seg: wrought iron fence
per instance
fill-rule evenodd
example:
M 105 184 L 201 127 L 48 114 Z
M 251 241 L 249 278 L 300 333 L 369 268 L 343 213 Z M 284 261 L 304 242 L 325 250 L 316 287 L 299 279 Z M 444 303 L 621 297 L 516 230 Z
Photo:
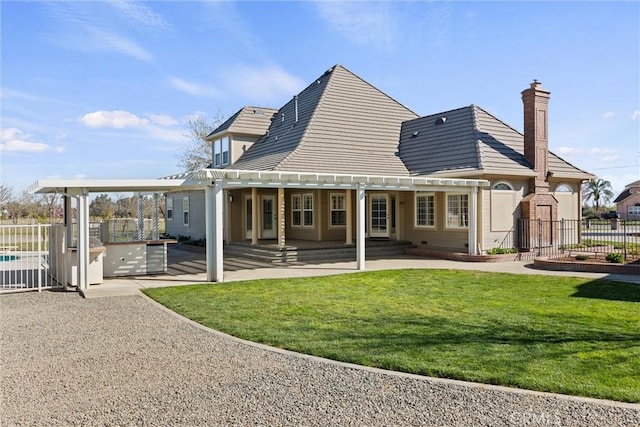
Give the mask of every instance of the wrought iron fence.
M 626 259 L 638 256 L 640 252 L 640 221 L 614 219 L 610 220 L 568 220 L 552 221 L 519 219 L 515 230 L 506 237 L 502 245 L 511 244 L 522 253 L 528 253 L 534 256 L 550 256 L 566 254 L 571 255 L 580 253 L 596 255 L 600 254 L 619 253 Z

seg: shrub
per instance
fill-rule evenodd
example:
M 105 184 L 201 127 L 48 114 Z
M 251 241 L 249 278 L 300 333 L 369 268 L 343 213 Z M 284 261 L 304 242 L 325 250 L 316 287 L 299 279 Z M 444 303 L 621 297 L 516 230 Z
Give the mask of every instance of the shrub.
M 624 262 L 624 258 L 622 254 L 618 253 L 608 253 L 605 258 L 605 260 L 611 263 L 622 263 Z
M 179 243 L 180 242 L 185 242 L 190 240 L 191 239 L 190 236 L 179 235 L 177 239 Z
M 589 256 L 584 254 L 580 254 L 575 256 L 575 259 L 580 261 L 584 261 L 589 259 Z
M 509 254 L 517 253 L 518 252 L 516 248 L 503 248 L 496 247 L 488 249 L 487 252 L 488 255 Z

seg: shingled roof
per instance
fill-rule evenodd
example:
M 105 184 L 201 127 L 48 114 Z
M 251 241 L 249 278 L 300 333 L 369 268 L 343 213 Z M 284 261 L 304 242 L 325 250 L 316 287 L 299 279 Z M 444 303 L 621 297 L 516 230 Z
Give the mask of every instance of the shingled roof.
M 248 135 L 263 136 L 271 123 L 272 116 L 277 113 L 277 109 L 247 106 L 241 109 L 236 113 L 215 129 L 206 138 L 210 140 L 214 139 L 219 135 L 225 132 Z
M 498 175 L 533 177 L 537 174 L 524 156 L 524 136 L 480 107 L 474 105 L 432 115 L 421 117 L 340 65 L 336 65 L 327 71 L 275 113 L 263 136 L 247 150 L 233 166 L 236 169 L 384 175 L 402 176 L 407 175 L 467 176 Z M 594 176 L 577 168 L 550 152 L 548 157 L 549 169 L 555 178 L 578 179 L 590 179 Z M 231 129 L 247 111 L 256 107 L 246 107 L 216 129 L 215 134 Z
M 322 75 L 279 110 L 268 129 L 268 133 L 250 148 L 233 166 L 238 169 L 388 175 L 400 176 L 409 174 L 406 168 L 396 154 L 401 123 L 414 118 L 418 115 L 340 65 L 336 65 Z
M 412 175 L 442 175 L 451 176 L 494 175 L 531 176 L 537 175 L 530 164 L 524 157 L 524 139 L 523 135 L 478 106 L 473 105 L 466 107 L 423 117 L 403 123 L 400 138 L 400 157 Z M 564 178 L 588 179 L 594 176 L 573 166 L 552 153 L 549 153 L 549 169 L 555 177 Z

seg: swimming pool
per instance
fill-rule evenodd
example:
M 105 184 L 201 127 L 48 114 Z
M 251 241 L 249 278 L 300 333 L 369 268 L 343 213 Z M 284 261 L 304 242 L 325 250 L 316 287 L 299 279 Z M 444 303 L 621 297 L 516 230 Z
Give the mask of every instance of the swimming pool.
M 9 255 L 3 254 L 1 255 L 0 256 L 0 262 L 5 261 L 14 261 L 19 259 L 20 258 L 16 255 Z

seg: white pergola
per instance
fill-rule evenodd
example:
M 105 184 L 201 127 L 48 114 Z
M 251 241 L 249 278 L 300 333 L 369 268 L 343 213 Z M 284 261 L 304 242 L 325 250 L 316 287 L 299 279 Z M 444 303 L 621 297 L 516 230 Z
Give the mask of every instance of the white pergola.
M 284 190 L 288 188 L 338 189 L 356 190 L 356 253 L 357 269 L 365 270 L 365 191 L 370 190 L 420 191 L 442 191 L 469 194 L 468 252 L 474 255 L 477 245 L 478 213 L 477 202 L 478 188 L 488 186 L 488 181 L 475 179 L 434 178 L 424 177 L 312 173 L 223 169 L 203 169 L 194 173 L 182 174 L 159 179 L 85 180 L 39 180 L 28 189 L 33 193 L 57 193 L 76 198 L 78 202 L 78 282 L 80 290 L 88 288 L 89 249 L 89 193 L 130 192 L 149 194 L 205 189 L 206 245 L 206 259 L 207 281 L 223 281 L 223 224 L 224 190 L 238 188 L 252 188 L 254 193 L 260 188 L 274 188 L 278 190 L 278 201 L 284 204 Z M 284 217 L 282 209 L 278 209 L 278 242 L 284 242 Z M 65 211 L 71 208 L 70 201 L 65 204 Z M 257 204 L 255 194 L 251 202 Z M 255 204 L 253 212 L 257 211 Z

